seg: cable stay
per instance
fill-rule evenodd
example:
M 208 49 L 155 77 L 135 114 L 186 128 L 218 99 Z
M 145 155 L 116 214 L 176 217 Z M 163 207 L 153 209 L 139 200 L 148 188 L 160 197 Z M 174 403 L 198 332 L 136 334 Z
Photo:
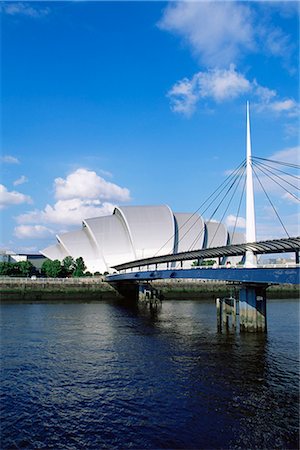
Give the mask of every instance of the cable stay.
M 231 181 L 231 179 L 235 177 L 236 173 L 244 166 L 245 166 L 245 160 L 243 160 L 236 169 L 234 169 L 232 173 L 228 176 L 226 178 L 209 196 L 193 213 L 178 229 L 178 231 L 182 229 L 198 212 L 202 217 L 203 213 L 199 213 L 200 210 L 214 195 L 215 197 L 209 205 L 219 197 L 222 192 L 227 186 Z M 161 251 L 170 241 L 174 239 L 176 232 L 157 250 L 157 251 L 154 256 L 157 256 Z M 185 233 L 185 234 L 181 237 L 180 242 L 190 230 L 196 224 L 193 224 Z M 220 191 L 219 193 L 217 192 Z M 206 211 L 205 209 L 204 212 Z M 179 240 L 178 243 L 179 245 Z
M 225 194 L 220 201 L 208 220 L 208 222 L 212 220 L 216 213 L 231 190 L 234 186 L 236 184 L 235 190 L 234 191 L 225 210 L 221 219 L 218 224 L 218 226 L 211 240 L 211 244 L 213 242 L 218 231 L 220 227 L 222 221 L 229 207 L 238 187 L 243 176 L 245 171 L 245 167 L 244 165 L 242 173 L 238 174 L 235 178 L 235 179 L 227 190 Z M 199 235 L 198 235 L 191 245 L 189 249 L 190 250 L 192 250 L 199 237 Z
M 259 160 L 271 162 L 276 164 L 284 166 L 289 167 L 296 169 L 300 169 L 300 165 L 295 164 L 291 163 L 284 162 L 270 159 L 258 157 L 256 156 L 252 156 L 252 159 L 257 159 Z
M 267 176 L 270 179 L 275 183 L 278 185 L 290 195 L 298 201 L 300 202 L 300 199 L 283 186 L 282 184 L 277 181 L 258 165 L 256 164 L 252 166 L 254 167 L 254 166 Z M 298 187 L 294 186 L 287 182 L 287 183 L 293 187 L 298 190 L 300 190 Z M 283 179 L 283 181 L 287 181 L 285 180 Z M 281 176 L 280 178 L 282 179 Z
M 231 240 L 234 237 L 236 230 L 243 198 L 245 193 L 246 181 L 245 173 L 246 167 L 246 160 L 243 160 L 207 198 L 175 231 L 171 237 L 161 246 L 154 256 L 157 256 L 170 241 L 177 237 L 175 240 L 178 246 L 190 232 L 193 228 L 199 224 L 198 220 L 194 220 L 181 236 L 179 232 L 184 230 L 192 219 L 198 214 L 201 218 L 214 204 L 215 206 L 207 222 L 212 221 L 216 214 L 225 203 L 226 197 L 228 200 L 220 220 L 218 220 L 218 225 L 210 241 L 210 246 L 217 235 L 222 222 L 225 217 L 244 178 L 242 190 L 238 203 L 237 212 L 235 216 L 235 222 L 231 234 Z M 273 203 L 258 176 L 257 171 L 258 170 L 275 183 L 292 197 L 300 203 L 300 199 L 289 190 L 286 185 L 300 192 L 300 187 L 290 181 L 293 179 L 299 181 L 300 177 L 279 168 L 276 165 L 292 169 L 300 169 L 300 165 L 254 156 L 251 159 L 253 172 L 277 217 L 286 235 L 290 237 L 288 232 Z M 188 251 L 194 250 L 197 243 L 202 237 L 205 231 L 205 225 L 197 234 L 190 245 Z
M 289 233 L 287 232 L 286 228 L 283 223 L 278 213 L 271 200 L 266 191 L 257 174 L 253 166 L 253 171 L 255 175 L 255 176 L 264 192 L 270 204 L 281 224 L 288 238 L 289 237 L 290 237 Z
M 275 171 L 282 173 L 287 176 L 294 178 L 299 181 L 300 180 L 300 176 L 298 176 L 294 174 L 284 171 L 268 164 L 263 163 L 260 161 L 256 161 L 257 158 L 252 158 L 253 163 L 255 163 L 261 165 L 261 166 L 266 168 L 266 171 L 268 167 L 269 168 Z M 273 171 L 272 173 L 274 173 Z

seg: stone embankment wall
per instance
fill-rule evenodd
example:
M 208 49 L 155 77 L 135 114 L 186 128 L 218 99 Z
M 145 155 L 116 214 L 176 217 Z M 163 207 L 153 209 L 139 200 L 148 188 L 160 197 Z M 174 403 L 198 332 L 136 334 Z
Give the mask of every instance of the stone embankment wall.
M 60 278 L 39 278 L 35 279 L 27 278 L 10 278 L 0 278 L 0 295 L 1 301 L 14 300 L 56 300 L 72 300 L 76 298 L 94 300 L 115 299 L 120 297 L 116 291 L 101 277 Z
M 116 299 L 121 298 L 117 291 L 106 282 L 103 277 L 61 278 L 39 278 L 34 280 L 29 278 L 14 278 L 4 277 L 0 279 L 0 301 L 19 300 L 41 301 L 54 300 L 75 300 L 73 299 L 95 300 Z M 211 298 L 233 296 L 237 295 L 234 285 L 229 285 L 222 281 L 198 280 L 169 279 L 167 280 L 156 280 L 151 282 L 152 286 L 156 288 L 162 292 L 164 299 L 190 299 Z M 285 285 L 278 285 L 267 288 L 267 298 L 299 298 L 299 286 Z

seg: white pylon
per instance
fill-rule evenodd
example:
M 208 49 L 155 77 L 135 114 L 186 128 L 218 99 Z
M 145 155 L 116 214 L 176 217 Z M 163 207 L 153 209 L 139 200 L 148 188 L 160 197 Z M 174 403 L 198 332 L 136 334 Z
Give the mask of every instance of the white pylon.
M 251 143 L 250 120 L 249 102 L 247 100 L 247 146 L 246 169 L 246 243 L 256 242 L 256 236 L 255 213 L 254 198 L 253 181 L 252 164 Z M 257 258 L 251 250 L 247 250 L 245 258 L 245 267 L 257 267 Z

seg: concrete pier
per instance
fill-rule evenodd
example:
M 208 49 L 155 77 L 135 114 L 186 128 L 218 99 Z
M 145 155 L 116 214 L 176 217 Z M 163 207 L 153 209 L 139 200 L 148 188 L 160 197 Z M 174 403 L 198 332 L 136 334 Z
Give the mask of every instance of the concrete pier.
M 217 323 L 218 331 L 231 331 L 235 332 L 238 328 L 239 324 L 238 315 L 239 317 L 239 300 L 233 297 L 230 297 L 221 299 L 219 298 L 216 299 L 217 315 Z
M 156 304 L 161 302 L 161 291 L 155 288 L 149 283 L 139 283 L 138 286 L 138 300 L 141 301 L 151 304 Z
M 240 285 L 239 298 L 234 297 L 224 298 L 223 299 L 217 298 L 216 300 L 217 318 L 217 325 L 218 331 L 232 331 L 236 330 L 242 332 L 267 332 L 266 309 L 266 293 L 267 285 Z
M 267 331 L 266 310 L 266 293 L 267 285 L 252 285 L 242 285 L 240 289 L 239 297 L 240 301 L 240 331 L 257 332 L 263 332 Z

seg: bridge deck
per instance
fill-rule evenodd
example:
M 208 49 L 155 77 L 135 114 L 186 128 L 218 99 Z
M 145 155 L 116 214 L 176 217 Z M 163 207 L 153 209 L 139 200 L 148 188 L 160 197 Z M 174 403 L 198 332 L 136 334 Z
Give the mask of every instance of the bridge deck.
M 195 279 L 212 280 L 245 283 L 285 284 L 299 284 L 300 280 L 300 267 L 296 267 L 292 268 L 213 268 L 204 268 L 164 270 L 158 270 L 121 273 L 106 276 L 107 281 L 127 281 L 131 280 L 140 281 L 146 281 L 158 279 Z
M 228 245 L 220 247 L 202 249 L 178 253 L 145 258 L 128 262 L 114 266 L 114 268 L 118 271 L 131 268 L 136 268 L 155 264 L 159 264 L 183 261 L 200 259 L 219 258 L 234 256 L 243 256 L 245 252 L 250 250 L 255 254 L 265 254 L 293 252 L 299 252 L 300 248 L 300 237 L 298 237 L 270 240 L 258 242 L 233 245 Z

